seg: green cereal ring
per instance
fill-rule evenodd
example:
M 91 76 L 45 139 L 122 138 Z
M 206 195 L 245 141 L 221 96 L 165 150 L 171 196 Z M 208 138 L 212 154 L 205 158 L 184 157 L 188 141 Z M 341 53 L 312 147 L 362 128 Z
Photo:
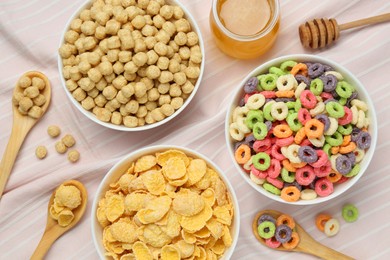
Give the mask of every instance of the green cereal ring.
M 344 107 L 340 104 L 339 103 L 334 101 L 331 101 L 326 104 L 325 108 L 329 115 L 329 116 L 337 119 L 343 117 L 345 114 Z
M 261 238 L 268 239 L 274 236 L 276 228 L 274 223 L 270 221 L 263 221 L 263 222 L 259 224 L 257 229 L 258 233 L 258 234 Z
M 338 82 L 335 90 L 338 95 L 343 98 L 349 98 L 351 95 L 353 91 L 353 89 L 351 85 L 345 81 L 341 81 L 339 82 Z
M 315 78 L 317 79 L 312 80 L 310 86 L 310 90 L 313 94 L 318 96 L 319 95 L 323 92 L 323 88 L 324 86 L 323 81 L 319 78 Z
M 264 90 L 266 90 L 270 91 L 275 89 L 276 87 L 276 83 L 278 76 L 274 74 L 267 74 L 262 76 L 260 80 L 261 86 Z
M 271 114 L 272 106 L 275 102 L 273 101 L 266 103 L 263 108 L 263 115 L 265 119 L 269 121 L 274 122 L 275 120 L 272 116 Z
M 268 129 L 266 124 L 262 122 L 257 122 L 257 123 L 253 125 L 253 134 L 255 138 L 255 139 L 259 140 L 263 140 L 267 135 L 268 133 Z
M 284 181 L 288 183 L 291 183 L 295 181 L 295 173 L 291 172 L 290 172 L 285 168 L 283 167 L 281 171 L 281 176 L 283 180 Z
M 289 114 L 286 119 L 287 123 L 292 131 L 296 132 L 303 127 L 302 126 L 302 125 L 298 119 L 298 113 L 294 112 L 294 113 Z
M 329 157 L 333 154 L 331 154 L 331 150 L 332 146 L 330 144 L 326 143 L 323 147 L 322 151 L 323 150 Z
M 252 162 L 254 167 L 259 170 L 262 171 L 263 171 L 267 170 L 270 166 L 271 162 L 271 158 L 270 157 L 267 153 L 263 152 L 260 152 L 258 153 L 252 157 Z
M 343 206 L 342 211 L 342 216 L 346 222 L 355 222 L 358 218 L 359 214 L 358 210 L 354 205 L 350 204 L 347 204 Z
M 300 99 L 297 99 L 295 103 L 295 111 L 298 112 L 302 107 L 302 105 Z
M 281 192 L 280 190 L 273 185 L 267 182 L 266 181 L 263 185 L 263 188 L 267 191 L 275 195 L 276 195 L 280 196 Z
M 256 124 L 258 122 L 264 122 L 263 112 L 260 110 L 250 110 L 247 115 L 246 120 L 245 118 L 245 123 L 248 128 L 253 129 L 254 124 Z
M 360 168 L 361 170 L 360 164 L 356 164 L 348 174 L 344 175 L 346 177 L 352 177 L 357 175 L 360 171 Z
M 325 136 L 325 139 L 328 144 L 332 146 L 340 146 L 343 142 L 343 136 L 340 132 L 336 131 L 334 134 L 329 136 Z
M 291 109 L 295 109 L 295 103 L 297 102 L 293 101 L 288 101 L 286 104 L 289 110 Z
M 269 70 L 269 73 L 274 74 L 278 76 L 281 76 L 286 74 L 286 72 L 285 72 L 279 68 L 278 68 L 274 66 L 275 67 L 271 67 Z
M 290 72 L 293 67 L 297 64 L 297 62 L 291 60 L 283 62 L 280 66 L 280 69 L 286 72 L 286 73 Z
M 347 98 L 340 97 L 338 101 L 340 104 L 344 106 L 344 104 L 345 106 L 348 100 Z
M 259 75 L 258 77 L 257 75 L 258 83 L 257 90 L 259 91 L 263 91 L 264 90 L 261 86 L 261 79 L 262 79 L 264 75 Z
M 339 125 L 337 131 L 341 133 L 343 135 L 348 135 L 352 133 L 353 128 L 351 124 L 346 124 L 348 125 Z

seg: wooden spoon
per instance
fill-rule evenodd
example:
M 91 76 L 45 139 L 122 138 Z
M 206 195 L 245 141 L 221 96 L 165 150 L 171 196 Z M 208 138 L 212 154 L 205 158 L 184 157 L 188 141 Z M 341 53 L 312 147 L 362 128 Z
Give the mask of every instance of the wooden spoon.
M 296 222 L 296 231 L 300 237 L 300 241 L 297 246 L 293 250 L 288 250 L 281 246 L 273 249 L 283 251 L 290 252 L 292 251 L 305 253 L 309 254 L 328 260 L 334 259 L 343 260 L 348 260 L 355 259 L 350 257 L 332 249 L 320 243 L 315 240 Z M 265 243 L 265 240 L 259 236 L 257 230 L 258 224 L 258 220 L 261 215 L 266 214 L 273 216 L 275 219 L 279 216 L 284 214 L 275 210 L 262 210 L 256 214 L 255 218 L 254 218 L 252 226 L 253 232 L 257 240 L 262 244 L 268 247 Z
M 80 190 L 81 194 L 81 204 L 76 209 L 72 210 L 74 217 L 73 221 L 69 225 L 65 227 L 60 226 L 57 221 L 50 216 L 50 207 L 53 203 L 56 189 L 53 192 L 48 205 L 48 211 L 47 222 L 45 230 L 43 235 L 36 249 L 31 258 L 31 260 L 41 260 L 45 255 L 50 248 L 53 243 L 63 234 L 73 228 L 80 220 L 85 212 L 86 207 L 88 199 L 87 191 L 83 184 L 75 180 L 70 180 L 61 184 L 65 185 L 71 185 L 75 186 Z
M 12 170 L 15 161 L 19 151 L 27 135 L 31 129 L 39 120 L 44 114 L 46 112 L 50 102 L 51 96 L 51 86 L 49 81 L 47 77 L 43 74 L 37 71 L 26 72 L 23 76 L 27 76 L 31 78 L 38 77 L 45 81 L 45 89 L 40 93 L 46 97 L 46 103 L 41 107 L 43 111 L 42 115 L 36 119 L 31 117 L 27 115 L 22 115 L 18 110 L 17 106 L 13 104 L 13 125 L 11 135 L 4 154 L 2 160 L 0 164 L 0 200 L 4 190 L 8 179 Z M 18 92 L 24 92 L 20 87 L 16 86 L 14 90 L 14 94 Z

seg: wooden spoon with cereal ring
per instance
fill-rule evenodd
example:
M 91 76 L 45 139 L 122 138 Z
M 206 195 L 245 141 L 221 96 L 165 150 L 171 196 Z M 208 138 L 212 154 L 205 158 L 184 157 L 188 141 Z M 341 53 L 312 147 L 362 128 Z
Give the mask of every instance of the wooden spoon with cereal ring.
M 320 243 L 315 240 L 295 221 L 295 227 L 296 231 L 299 235 L 300 241 L 296 247 L 291 250 L 287 249 L 282 246 L 273 249 L 288 252 L 298 252 L 310 254 L 327 260 L 335 259 L 344 260 L 350 260 L 355 259 L 350 257 L 332 249 Z M 259 242 L 265 246 L 267 246 L 264 239 L 260 237 L 257 231 L 258 224 L 258 219 L 264 214 L 268 214 L 276 219 L 278 217 L 284 213 L 274 210 L 263 210 L 258 212 L 255 217 L 252 224 L 252 230 L 254 235 Z
M 13 103 L 13 125 L 11 135 L 9 140 L 0 165 L 0 200 L 4 190 L 8 179 L 12 170 L 15 161 L 19 151 L 27 135 L 32 128 L 46 112 L 50 103 L 51 97 L 51 86 L 49 81 L 47 77 L 43 74 L 37 71 L 31 71 L 25 73 L 22 77 L 26 76 L 31 79 L 35 77 L 41 78 L 45 82 L 45 87 L 40 93 L 45 97 L 46 101 L 45 104 L 41 107 L 42 113 L 39 117 L 35 118 L 20 113 L 17 106 Z M 24 89 L 21 88 L 17 85 L 14 90 L 14 95 L 17 93 L 23 93 Z
M 50 212 L 50 208 L 54 201 L 55 193 L 57 189 L 53 191 L 53 192 L 48 204 L 48 211 L 47 222 L 45 230 L 39 243 L 36 249 L 31 257 L 31 260 L 38 260 L 43 259 L 53 243 L 63 234 L 73 228 L 77 224 L 79 223 L 85 212 L 86 207 L 88 199 L 87 191 L 83 184 L 78 181 L 74 180 L 65 181 L 62 185 L 72 185 L 76 187 L 80 190 L 81 196 L 81 204 L 76 208 L 72 210 L 74 217 L 72 221 L 68 226 L 64 227 L 59 225 L 57 221 L 51 217 Z

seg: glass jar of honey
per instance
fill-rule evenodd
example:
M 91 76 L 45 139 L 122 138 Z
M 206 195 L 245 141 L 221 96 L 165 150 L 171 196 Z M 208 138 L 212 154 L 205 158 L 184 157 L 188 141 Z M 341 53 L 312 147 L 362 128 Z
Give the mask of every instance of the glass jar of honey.
M 210 15 L 210 25 L 213 36 L 217 46 L 226 54 L 235 58 L 242 59 L 250 59 L 258 57 L 271 48 L 277 36 L 280 22 L 280 9 L 278 0 L 213 0 Z

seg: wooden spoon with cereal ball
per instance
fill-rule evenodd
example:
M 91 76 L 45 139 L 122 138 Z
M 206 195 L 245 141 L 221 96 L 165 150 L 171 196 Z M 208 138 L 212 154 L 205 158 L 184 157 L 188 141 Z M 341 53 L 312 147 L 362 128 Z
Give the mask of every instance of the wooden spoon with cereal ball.
M 350 260 L 355 259 L 350 257 L 332 249 L 320 243 L 315 240 L 295 221 L 295 229 L 299 236 L 300 240 L 298 244 L 294 249 L 290 250 L 287 249 L 282 246 L 273 249 L 288 252 L 298 252 L 310 254 L 327 260 L 339 259 L 340 260 Z M 275 218 L 275 219 L 284 213 L 282 213 L 275 210 L 263 210 L 258 212 L 255 217 L 253 221 L 252 226 L 253 233 L 257 240 L 262 244 L 267 247 L 269 247 L 265 243 L 264 239 L 260 237 L 257 231 L 258 224 L 258 220 L 263 214 L 267 214 Z
M 32 100 L 29 101 L 33 107 L 29 109 L 29 112 L 20 112 L 18 101 L 15 101 L 15 97 L 24 95 L 26 88 L 19 86 L 19 80 L 16 85 L 13 94 L 13 123 L 11 135 L 0 165 L 0 200 L 4 190 L 8 179 L 19 151 L 28 133 L 44 114 L 49 107 L 51 96 L 51 86 L 47 77 L 43 74 L 37 71 L 30 71 L 23 74 L 21 78 L 26 77 L 31 79 L 36 78 L 42 79 L 45 84 L 43 89 L 39 90 L 40 96 L 45 102 L 39 101 L 41 104 L 40 108 L 36 105 L 38 101 L 34 98 L 35 102 L 31 103 Z
M 85 212 L 86 207 L 88 199 L 87 191 L 83 184 L 78 181 L 74 180 L 70 180 L 61 184 L 66 186 L 70 185 L 74 186 L 80 190 L 81 198 L 81 204 L 76 208 L 72 210 L 74 218 L 70 224 L 64 227 L 59 225 L 57 221 L 51 217 L 50 212 L 50 208 L 54 201 L 55 193 L 57 189 L 53 191 L 53 192 L 48 204 L 48 211 L 47 222 L 45 230 L 39 243 L 30 260 L 38 260 L 43 259 L 53 243 L 63 234 L 73 228 L 77 224 L 79 223 Z

